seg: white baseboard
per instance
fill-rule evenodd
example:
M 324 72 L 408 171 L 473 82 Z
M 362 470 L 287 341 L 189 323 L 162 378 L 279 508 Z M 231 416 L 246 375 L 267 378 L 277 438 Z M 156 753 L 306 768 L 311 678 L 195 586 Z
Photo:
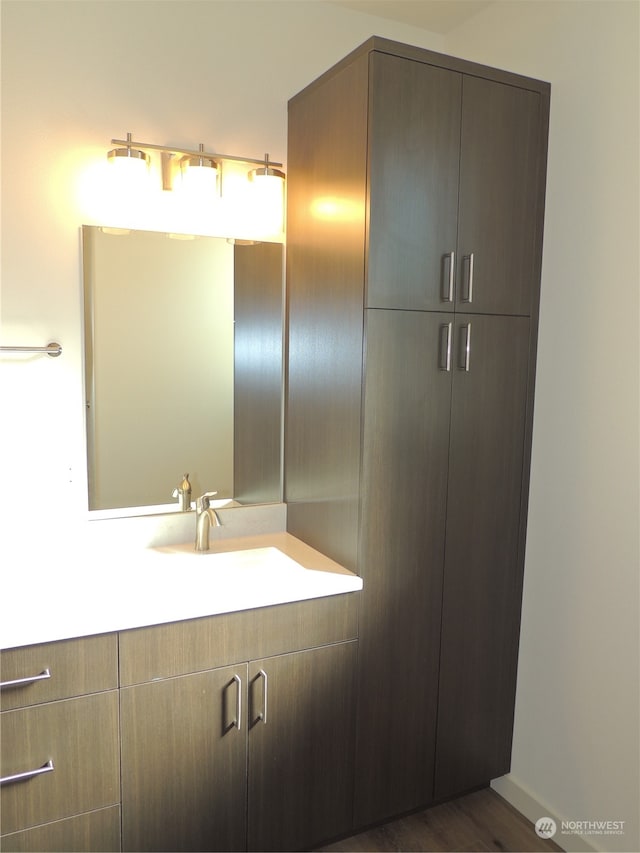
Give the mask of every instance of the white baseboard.
M 573 833 L 563 834 L 560 828 L 566 817 L 557 813 L 552 807 L 544 803 L 516 779 L 512 774 L 491 781 L 491 788 L 534 824 L 540 817 L 549 817 L 556 821 L 558 829 L 552 840 L 568 853 L 586 853 L 596 852 L 601 849 L 594 846 L 592 842 L 583 836 Z

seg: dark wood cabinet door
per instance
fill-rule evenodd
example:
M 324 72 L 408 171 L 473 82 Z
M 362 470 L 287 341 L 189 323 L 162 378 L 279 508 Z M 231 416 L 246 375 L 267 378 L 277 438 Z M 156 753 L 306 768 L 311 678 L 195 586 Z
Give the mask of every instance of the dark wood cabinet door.
M 498 314 L 530 315 L 539 280 L 543 192 L 540 188 L 539 174 L 543 166 L 542 153 L 547 142 L 541 138 L 540 95 L 535 92 L 465 74 L 463 81 L 458 248 L 456 270 L 456 311 Z
M 457 319 L 453 386 L 445 556 L 435 787 L 435 798 L 457 794 L 495 778 L 509 770 L 516 675 L 522 577 L 522 568 L 518 553 L 520 531 L 529 343 L 529 321 L 526 317 L 472 316 Z
M 447 339 L 452 330 L 453 314 L 368 310 L 367 315 L 367 353 L 362 498 L 361 572 L 364 584 L 361 600 L 359 666 L 359 695 L 356 770 L 355 823 L 361 826 L 422 805 L 432 799 L 440 628 L 441 594 L 447 488 L 447 465 L 452 371 L 447 371 Z
M 244 851 L 246 843 L 246 715 L 246 664 L 157 681 L 121 689 L 123 850 L 132 851 Z M 236 725 L 238 709 L 242 713 L 239 730 Z
M 459 166 L 461 79 L 459 73 L 399 57 L 374 52 L 371 59 L 370 108 L 368 275 L 367 307 L 419 310 L 450 310 L 453 302 L 453 271 L 451 267 L 456 246 Z
M 348 832 L 351 828 L 353 791 L 353 758 L 355 715 L 355 671 L 357 642 L 347 642 L 262 660 L 250 663 L 249 775 L 248 802 L 249 823 L 248 849 L 255 851 L 281 851 L 306 849 L 322 841 Z

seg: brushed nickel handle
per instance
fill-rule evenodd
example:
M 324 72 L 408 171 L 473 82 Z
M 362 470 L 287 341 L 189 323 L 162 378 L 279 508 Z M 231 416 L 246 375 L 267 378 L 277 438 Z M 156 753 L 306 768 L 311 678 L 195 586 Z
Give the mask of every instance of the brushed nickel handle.
M 450 303 L 454 302 L 454 288 L 455 252 L 451 251 L 443 256 L 443 282 L 442 301 Z M 445 277 L 444 272 L 444 268 L 447 264 L 448 260 L 448 276 Z
M 51 673 L 48 667 L 43 672 L 37 675 L 6 681 L 0 682 L 0 689 L 10 688 L 20 686 L 24 686 L 43 680 L 51 678 Z
M 236 705 L 236 718 L 233 722 L 232 725 L 236 727 L 240 732 L 241 728 L 242 704 L 241 693 L 242 683 L 240 678 L 237 674 L 233 676 L 233 680 L 236 684 L 237 688 Z
M 32 778 L 51 772 L 55 769 L 53 762 L 50 758 L 42 767 L 32 770 L 23 772 L 0 778 L 0 785 L 8 784 L 17 782 L 26 781 Z
M 471 323 L 469 323 L 461 327 L 464 332 L 464 335 L 462 349 L 462 357 L 460 367 L 460 369 L 469 372 L 470 370 L 471 340 Z
M 450 322 L 447 324 L 442 324 L 440 328 L 440 361 L 439 366 L 441 370 L 449 372 L 451 368 L 452 327 L 452 323 Z
M 474 253 L 464 256 L 464 267 L 467 273 L 467 274 L 464 278 L 465 286 L 462 298 L 463 302 L 472 303 L 473 299 L 474 260 Z
M 267 724 L 268 682 L 268 677 L 266 672 L 261 668 L 257 677 L 262 678 L 263 682 L 262 711 L 258 714 L 256 719 L 262 721 L 265 725 Z

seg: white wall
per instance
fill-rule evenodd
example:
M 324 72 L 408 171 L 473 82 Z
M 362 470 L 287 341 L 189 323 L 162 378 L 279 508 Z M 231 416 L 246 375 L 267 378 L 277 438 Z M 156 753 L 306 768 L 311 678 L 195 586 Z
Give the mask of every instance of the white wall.
M 512 785 L 505 793 L 528 792 L 558 818 L 627 820 L 625 836 L 589 837 L 602 850 L 639 850 L 637 831 L 638 703 L 638 191 L 638 5 L 634 2 L 519 2 L 495 4 L 447 38 L 316 2 L 74 2 L 2 0 L 2 343 L 28 344 L 60 339 L 65 349 L 60 359 L 0 359 L 0 534 L 4 555 L 8 536 L 39 505 L 67 525 L 84 516 L 85 496 L 79 225 L 99 223 L 99 205 L 82 193 L 79 178 L 104 157 L 111 138 L 132 131 L 141 139 L 189 147 L 201 141 L 221 151 L 286 159 L 286 100 L 372 33 L 432 48 L 552 81 L 552 116 L 532 485 Z M 561 844 L 586 849 L 576 836 L 561 838 Z M 1 571 L 20 569 L 0 556 Z
M 626 820 L 625 836 L 586 836 L 595 849 L 639 851 L 638 829 L 639 790 L 638 533 L 638 450 L 639 190 L 639 6 L 637 2 L 498 2 L 447 37 L 446 51 L 552 82 L 548 177 L 533 455 L 512 775 L 497 788 L 527 808 L 526 793 L 547 807 L 548 814 L 560 820 Z M 575 835 L 555 837 L 564 848 L 582 850 L 586 843 Z M 530 817 L 543 816 L 535 802 Z
M 2 276 L 0 343 L 29 346 L 56 340 L 64 345 L 61 358 L 0 358 L 0 510 L 0 523 L 5 538 L 21 528 L 28 499 L 46 500 L 47 516 L 56 515 L 63 524 L 82 517 L 87 504 L 82 372 L 80 230 L 81 224 L 118 224 L 110 189 L 94 179 L 106 161 L 111 139 L 124 137 L 129 130 L 141 141 L 192 148 L 203 142 L 206 148 L 231 154 L 286 160 L 287 99 L 374 33 L 437 48 L 442 37 L 406 26 L 378 20 L 316 2 L 148 0 L 60 0 L 2 0 Z M 153 228 L 160 213 L 149 211 L 149 222 L 138 216 L 133 227 Z M 131 225 L 131 204 L 123 200 L 120 224 Z

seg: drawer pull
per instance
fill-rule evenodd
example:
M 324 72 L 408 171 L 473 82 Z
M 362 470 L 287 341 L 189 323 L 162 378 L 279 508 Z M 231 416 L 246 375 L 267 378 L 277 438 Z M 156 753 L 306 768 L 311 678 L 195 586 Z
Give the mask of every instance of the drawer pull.
M 0 689 L 11 688 L 19 686 L 24 686 L 43 680 L 51 678 L 51 674 L 49 668 L 46 668 L 43 672 L 37 675 L 13 680 L 0 682 Z
M 24 781 L 26 781 L 30 779 L 46 773 L 52 772 L 55 768 L 52 760 L 50 759 L 41 767 L 33 770 L 20 773 L 4 777 L 0 777 L 0 785 Z

